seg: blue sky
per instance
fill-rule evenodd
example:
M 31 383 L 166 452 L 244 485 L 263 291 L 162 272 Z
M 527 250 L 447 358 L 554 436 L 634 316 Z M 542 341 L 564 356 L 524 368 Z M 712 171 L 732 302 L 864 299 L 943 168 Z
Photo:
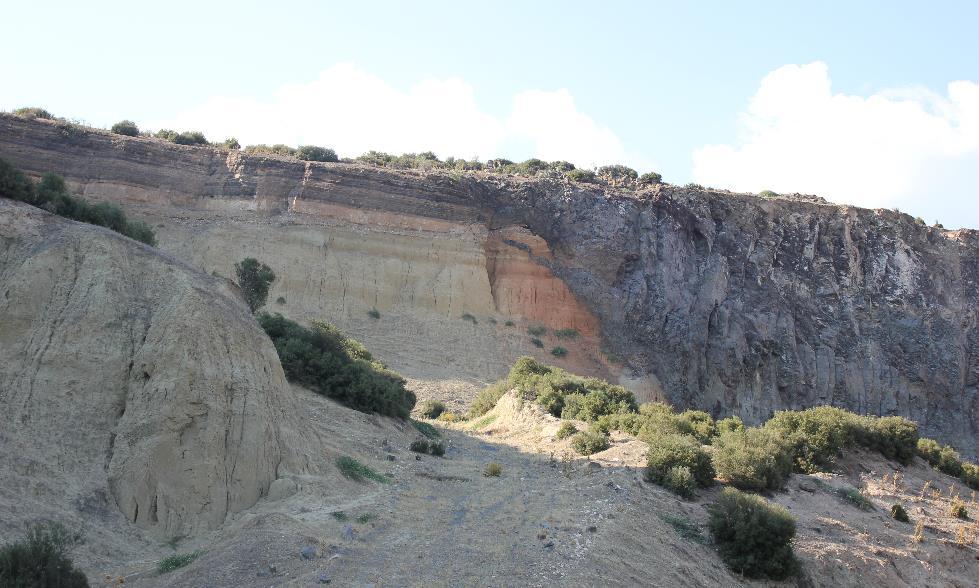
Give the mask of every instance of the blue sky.
M 979 2 L 857 2 L 349 2 L 174 2 L 148 7 L 136 2 L 32 2 L 7 6 L 0 47 L 6 57 L 0 109 L 39 104 L 57 114 L 104 126 L 126 117 L 145 127 L 201 128 L 214 140 L 232 133 L 244 142 L 320 143 L 351 157 L 370 147 L 394 151 L 433 149 L 441 155 L 566 158 L 586 166 L 622 161 L 646 171 L 654 168 L 675 184 L 693 181 L 735 189 L 816 192 L 838 201 L 903 210 L 950 226 L 979 226 L 974 187 L 979 180 L 979 41 Z

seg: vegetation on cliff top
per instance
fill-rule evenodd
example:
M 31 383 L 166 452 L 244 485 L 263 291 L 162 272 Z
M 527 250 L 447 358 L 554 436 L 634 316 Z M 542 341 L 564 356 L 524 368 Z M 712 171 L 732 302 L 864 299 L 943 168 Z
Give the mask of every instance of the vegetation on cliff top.
M 261 313 L 258 318 L 260 324 L 272 340 L 287 379 L 359 411 L 407 419 L 416 401 L 415 394 L 405 388 L 405 380 L 374 359 L 368 350 L 358 341 L 345 337 L 335 326 L 314 320 L 312 328 L 307 328 L 278 314 Z
M 72 195 L 61 176 L 51 173 L 44 174 L 36 185 L 22 171 L 0 158 L 0 196 L 23 202 L 70 219 L 108 228 L 123 235 L 152 246 L 156 244 L 155 236 L 150 226 L 141 221 L 130 221 L 118 205 L 105 202 L 94 205 Z

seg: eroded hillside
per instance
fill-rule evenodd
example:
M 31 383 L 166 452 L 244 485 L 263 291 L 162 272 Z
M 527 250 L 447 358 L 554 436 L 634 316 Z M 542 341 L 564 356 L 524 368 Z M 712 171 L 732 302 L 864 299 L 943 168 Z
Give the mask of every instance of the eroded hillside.
M 974 231 L 949 232 L 920 225 L 903 214 L 832 205 L 808 198 L 768 198 L 662 185 L 636 193 L 583 184 L 468 174 L 396 172 L 350 164 L 318 164 L 133 138 L 5 116 L 0 117 L 0 156 L 31 172 L 56 171 L 88 199 L 121 201 L 134 216 L 154 223 L 162 248 L 208 271 L 228 276 L 239 259 L 248 254 L 268 262 L 280 277 L 271 296 L 272 309 L 300 319 L 327 317 L 368 344 L 397 369 L 416 379 L 480 382 L 498 378 L 515 357 L 525 354 L 544 356 L 558 344 L 571 352 L 554 363 L 618 380 L 644 399 L 659 398 L 759 422 L 774 410 L 830 403 L 863 413 L 904 415 L 919 422 L 924 433 L 953 443 L 975 456 L 979 402 L 979 288 L 979 239 Z M 582 335 L 570 343 L 547 335 L 540 349 L 531 344 L 527 326 L 577 329 Z

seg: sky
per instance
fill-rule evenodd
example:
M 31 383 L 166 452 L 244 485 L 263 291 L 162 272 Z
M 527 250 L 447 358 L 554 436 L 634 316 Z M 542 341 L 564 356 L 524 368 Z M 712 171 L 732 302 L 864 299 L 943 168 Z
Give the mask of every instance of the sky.
M 0 110 L 39 105 L 55 114 L 104 127 L 130 118 L 144 129 L 202 130 L 212 141 L 234 136 L 242 143 L 317 144 L 351 158 L 372 149 L 397 153 L 432 150 L 442 157 L 568 160 L 582 167 L 619 163 L 662 174 L 666 181 L 746 191 L 802 192 L 857 206 L 896 208 L 950 228 L 979 228 L 979 39 L 979 2 L 833 1 L 654 2 L 512 1 L 233 2 L 35 2 L 6 5 L 0 47 L 5 57 Z

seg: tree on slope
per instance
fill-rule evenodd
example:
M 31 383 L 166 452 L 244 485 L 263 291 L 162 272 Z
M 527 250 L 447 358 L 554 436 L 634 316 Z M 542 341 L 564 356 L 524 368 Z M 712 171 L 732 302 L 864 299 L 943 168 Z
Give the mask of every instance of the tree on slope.
M 267 300 L 271 283 L 275 280 L 275 274 L 268 266 L 253 258 L 246 258 L 234 266 L 239 284 L 250 310 L 254 312 L 264 306 Z

